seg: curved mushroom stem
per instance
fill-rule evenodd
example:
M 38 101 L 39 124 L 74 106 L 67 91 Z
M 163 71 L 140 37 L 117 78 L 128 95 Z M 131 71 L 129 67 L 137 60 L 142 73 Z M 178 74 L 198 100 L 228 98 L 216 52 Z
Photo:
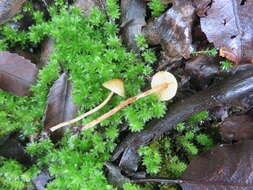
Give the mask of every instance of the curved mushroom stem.
M 139 94 L 138 95 L 131 98 L 130 98 L 122 103 L 101 116 L 87 124 L 82 126 L 81 130 L 85 130 L 90 128 L 96 125 L 102 121 L 113 115 L 113 114 L 117 112 L 126 106 L 135 101 L 139 99 L 154 93 L 159 91 L 168 87 L 169 83 L 164 83 L 164 84 L 157 86 L 149 90 Z
M 108 96 L 101 104 L 89 111 L 75 118 L 68 121 L 63 122 L 49 129 L 52 131 L 52 132 L 58 129 L 67 125 L 69 125 L 76 122 L 80 120 L 97 111 L 106 105 L 112 97 L 114 93 L 115 92 L 111 92 Z

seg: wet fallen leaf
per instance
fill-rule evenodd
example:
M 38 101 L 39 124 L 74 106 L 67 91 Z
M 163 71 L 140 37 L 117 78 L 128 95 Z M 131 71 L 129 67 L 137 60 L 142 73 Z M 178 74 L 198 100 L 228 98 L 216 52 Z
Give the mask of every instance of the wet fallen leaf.
M 77 111 L 77 107 L 72 101 L 72 97 L 71 92 L 72 86 L 70 82 L 66 73 L 63 73 L 54 83 L 49 92 L 47 100 L 47 106 L 45 114 L 44 125 L 45 130 L 47 130 L 51 127 L 55 126 L 55 125 L 68 120 L 73 119 Z M 63 135 L 64 128 L 61 129 L 63 130 L 58 130 L 54 133 L 56 137 L 55 138 L 61 137 L 62 133 Z
M 248 115 L 235 115 L 229 117 L 224 120 L 220 127 L 220 133 L 224 140 L 230 142 L 234 141 L 238 141 L 248 139 L 253 139 L 253 120 L 252 116 Z
M 190 75 L 197 78 L 201 79 L 209 77 L 211 77 L 214 75 L 219 73 L 219 65 L 217 64 L 217 60 L 215 57 L 206 55 L 200 55 L 186 62 L 185 67 L 185 71 Z
M 155 45 L 161 44 L 163 49 L 165 52 L 166 56 L 181 59 L 182 57 L 189 58 L 191 53 L 193 49 L 192 44 L 192 40 L 191 31 L 194 15 L 194 9 L 190 1 L 182 0 L 180 1 L 176 1 L 176 3 L 162 15 L 157 19 L 151 22 L 145 27 L 143 28 L 143 32 L 149 41 L 150 44 Z
M 125 1 L 121 1 L 121 20 L 122 34 L 123 40 L 129 48 L 134 49 L 132 50 L 137 50 L 137 45 L 135 39 L 136 36 L 142 34 L 142 27 L 146 24 L 145 20 L 146 12 L 146 6 L 144 1 L 142 0 L 123 0 Z
M 1 0 L 0 3 L 0 24 L 2 24 L 11 19 L 14 15 L 18 13 L 23 3 L 27 1 L 25 0 Z
M 184 190 L 244 190 L 248 190 L 253 189 L 253 174 L 252 176 L 253 168 L 252 162 L 253 156 L 252 150 L 253 148 L 253 140 L 249 140 L 240 143 L 227 145 L 220 145 L 210 149 L 209 151 L 201 154 L 192 160 L 189 165 L 187 169 L 184 173 L 182 179 L 187 182 L 180 184 Z
M 130 179 L 123 175 L 122 176 L 121 170 L 120 168 L 116 166 L 109 162 L 108 161 L 105 165 L 106 172 L 107 178 L 110 183 L 116 187 L 120 189 L 123 189 L 123 184 L 131 181 L 130 180 Z
M 198 89 L 203 89 L 208 86 L 209 83 L 210 85 L 211 80 L 215 75 L 219 74 L 219 65 L 216 57 L 205 55 L 200 55 L 196 57 L 195 57 L 190 60 L 186 62 L 185 67 L 185 71 L 191 78 L 191 84 L 193 84 Z
M 42 44 L 40 58 L 40 62 L 39 66 L 40 68 L 46 65 L 47 65 L 50 60 L 49 55 L 53 53 L 54 53 L 54 40 L 51 38 L 46 38 L 43 42 Z
M 5 51 L 0 51 L 0 89 L 1 89 L 12 94 L 16 96 L 25 96 L 30 95 L 30 91 L 29 90 L 31 86 L 32 85 L 36 82 L 36 78 L 38 71 L 38 70 L 34 64 L 33 64 L 28 60 L 16 54 Z
M 252 62 L 253 56 L 253 25 L 251 24 L 253 19 L 253 1 L 246 0 L 223 0 L 221 1 L 212 1 L 211 6 L 206 12 L 205 16 L 201 17 L 200 21 L 202 30 L 206 35 L 209 41 L 210 42 L 214 43 L 216 48 L 222 48 L 230 54 L 223 56 L 234 62 L 247 61 Z

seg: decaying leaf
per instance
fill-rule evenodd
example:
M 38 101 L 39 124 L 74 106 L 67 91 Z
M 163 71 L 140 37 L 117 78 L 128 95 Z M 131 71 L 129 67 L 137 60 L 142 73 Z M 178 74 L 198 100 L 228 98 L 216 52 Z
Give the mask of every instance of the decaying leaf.
M 105 165 L 106 172 L 108 181 L 113 185 L 117 187 L 119 189 L 123 189 L 123 184 L 131 181 L 130 180 L 130 179 L 123 175 L 122 175 L 121 171 L 122 172 L 120 168 L 116 166 L 109 162 L 108 161 Z
M 217 58 L 212 56 L 204 55 L 199 55 L 186 62 L 185 67 L 185 71 L 191 78 L 191 84 L 199 89 L 202 89 L 208 86 L 208 84 L 210 84 L 212 78 L 219 73 L 219 66 Z
M 216 74 L 219 73 L 219 65 L 217 64 L 217 60 L 215 57 L 206 55 L 200 55 L 196 57 L 195 57 L 187 62 L 186 63 L 185 67 L 185 71 L 192 76 L 193 76 L 200 79 L 203 78 L 211 77 Z
M 33 64 L 28 60 L 16 54 L 5 51 L 0 51 L 0 89 L 1 89 L 12 94 L 16 96 L 25 96 L 30 95 L 29 88 L 36 82 L 36 78 L 38 71 L 38 70 L 34 64 Z
M 253 1 L 247 0 L 224 0 L 220 1 L 218 0 L 216 1 L 212 1 L 211 6 L 206 12 L 205 16 L 201 17 L 200 21 L 202 30 L 206 35 L 209 41 L 210 42 L 214 43 L 216 48 L 221 48 L 225 50 L 229 53 L 229 51 L 231 55 L 225 55 L 223 56 L 234 62 L 247 61 L 252 62 L 253 56 L 253 27 L 252 23 L 253 17 Z
M 201 154 L 192 160 L 189 165 L 182 178 L 190 183 L 185 182 L 181 185 L 184 190 L 248 190 L 253 190 L 253 163 L 252 165 L 253 155 L 252 151 L 253 147 L 253 140 L 248 140 L 240 143 L 227 145 L 220 145 L 210 149 L 209 151 Z
M 50 60 L 49 55 L 53 53 L 54 53 L 54 40 L 51 38 L 46 38 L 43 42 L 42 44 L 40 56 L 40 62 L 39 66 L 40 68 L 46 65 L 47 65 Z
M 121 1 L 121 20 L 122 34 L 123 40 L 129 48 L 134 49 L 132 50 L 137 50 L 137 45 L 135 39 L 136 36 L 142 34 L 142 27 L 146 24 L 145 20 L 146 12 L 146 6 L 144 1 L 142 0 L 123 0 L 125 1 Z
M 242 140 L 249 139 L 253 139 L 253 120 L 252 116 L 248 115 L 236 115 L 228 117 L 224 120 L 220 127 L 220 133 L 224 140 L 229 142 Z
M 2 24 L 9 20 L 17 13 L 18 13 L 23 3 L 27 1 L 25 0 L 1 0 L 0 3 L 0 24 Z
M 47 130 L 51 127 L 62 122 L 72 119 L 75 115 L 77 111 L 77 107 L 72 101 L 72 97 L 71 92 L 72 86 L 70 82 L 68 81 L 68 77 L 66 73 L 63 73 L 60 77 L 60 78 L 55 81 L 49 92 L 47 100 L 47 106 L 45 114 L 44 124 L 44 128 Z M 57 135 L 61 136 L 63 132 L 63 130 L 58 130 L 59 135 L 58 133 Z
M 161 44 L 164 51 L 167 56 L 172 57 L 178 57 L 178 59 L 185 58 L 189 58 L 191 53 L 193 49 L 192 44 L 192 39 L 191 32 L 194 15 L 194 9 L 190 1 L 186 0 L 181 0 L 174 2 L 176 3 L 161 16 L 148 24 L 147 26 L 143 28 L 143 32 L 149 41 L 150 44 L 155 45 Z

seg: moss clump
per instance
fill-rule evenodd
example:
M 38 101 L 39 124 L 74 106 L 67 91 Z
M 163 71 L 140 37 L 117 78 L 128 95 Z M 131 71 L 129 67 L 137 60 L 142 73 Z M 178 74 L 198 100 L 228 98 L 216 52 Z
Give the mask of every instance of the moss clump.
M 62 0 L 56 0 L 54 5 L 49 10 L 51 19 L 43 21 L 43 13 L 33 11 L 32 15 L 36 22 L 29 29 L 24 39 L 22 39 L 22 31 L 14 28 L 10 34 L 1 32 L 5 39 L 1 38 L 1 49 L 13 48 L 17 44 L 25 45 L 23 49 L 31 46 L 36 48 L 45 37 L 51 37 L 54 41 L 54 52 L 50 57 L 49 63 L 40 71 L 37 83 L 32 87 L 33 97 L 17 98 L 0 91 L 0 100 L 1 136 L 16 131 L 20 131 L 27 136 L 38 134 L 43 127 L 42 119 L 46 105 L 47 94 L 53 83 L 63 71 L 69 73 L 69 79 L 73 85 L 73 95 L 74 101 L 80 108 L 80 112 L 84 112 L 99 104 L 107 96 L 109 92 L 102 87 L 102 83 L 113 78 L 120 78 L 124 80 L 128 97 L 138 94 L 145 85 L 147 76 L 153 71 L 149 65 L 152 61 L 149 57 L 147 62 L 136 54 L 129 52 L 124 48 L 118 35 L 118 27 L 114 21 L 118 16 L 119 10 L 116 1 L 107 1 L 107 15 L 95 7 L 89 16 L 84 16 L 77 7 L 67 7 Z M 89 189 L 114 189 L 107 181 L 103 172 L 103 165 L 109 158 L 116 145 L 114 142 L 119 132 L 119 124 L 126 122 L 132 131 L 139 131 L 143 129 L 145 122 L 155 117 L 159 119 L 165 112 L 165 105 L 159 102 L 155 96 L 150 96 L 134 103 L 103 122 L 101 126 L 84 132 L 77 136 L 67 132 L 64 138 L 55 146 L 50 140 L 46 139 L 30 142 L 26 151 L 36 158 L 36 162 L 34 166 L 43 169 L 47 168 L 54 178 L 48 185 L 46 189 Z M 110 103 L 101 110 L 83 121 L 84 124 L 119 104 L 124 99 L 115 96 Z M 10 43 L 14 31 L 20 40 Z M 12 163 L 5 159 L 4 165 Z M 7 23 L 4 27 L 9 27 Z M 115 11 L 113 7 L 117 7 Z
M 26 187 L 30 187 L 32 186 L 31 181 L 32 177 L 34 177 L 39 172 L 38 168 L 34 167 L 32 167 L 28 169 L 23 166 L 16 161 L 12 160 L 7 160 L 3 158 L 0 157 L 0 163 L 1 161 L 0 168 L 0 185 L 1 189 L 16 190 L 21 190 L 25 188 Z

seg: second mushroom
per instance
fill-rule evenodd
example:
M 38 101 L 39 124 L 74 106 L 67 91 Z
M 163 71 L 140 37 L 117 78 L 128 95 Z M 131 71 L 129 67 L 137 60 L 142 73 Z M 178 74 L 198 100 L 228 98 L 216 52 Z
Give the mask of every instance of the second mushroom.
M 166 101 L 172 99 L 176 94 L 178 86 L 177 81 L 173 74 L 170 73 L 165 71 L 163 71 L 155 74 L 152 79 L 151 84 L 151 89 L 147 91 L 141 93 L 133 97 L 128 99 L 122 103 L 101 116 L 87 124 L 83 126 L 82 126 L 81 130 L 85 130 L 90 128 L 96 125 L 114 114 L 126 106 L 135 101 L 151 94 L 156 94 L 159 100 L 164 101 Z

